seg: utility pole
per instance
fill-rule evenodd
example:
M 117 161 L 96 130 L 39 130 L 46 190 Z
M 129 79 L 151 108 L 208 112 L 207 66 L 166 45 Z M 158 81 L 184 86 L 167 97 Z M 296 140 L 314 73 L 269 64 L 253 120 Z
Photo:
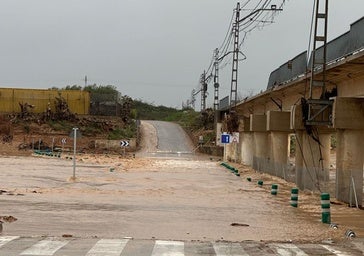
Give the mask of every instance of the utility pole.
M 308 125 L 331 125 L 331 121 L 332 103 L 326 94 L 326 80 L 327 46 L 328 15 L 328 0 L 321 0 L 316 0 L 315 13 L 315 18 L 313 44 L 313 48 L 311 56 L 311 72 L 309 93 L 309 97 L 307 101 L 308 107 L 308 111 L 305 124 Z M 319 98 L 314 93 L 314 88 L 318 88 L 317 87 L 321 89 Z M 317 51 L 318 47 L 322 47 L 322 54 L 319 55 Z M 315 74 L 315 71 L 321 71 L 321 75 Z
M 201 112 L 205 110 L 206 108 L 206 95 L 207 89 L 206 76 L 206 72 L 205 70 L 201 76 L 200 82 L 201 86 Z
M 236 9 L 235 22 L 233 23 L 232 30 L 233 35 L 234 39 L 233 48 L 233 52 L 232 73 L 231 84 L 230 99 L 230 109 L 236 106 L 237 100 L 237 87 L 238 69 L 238 65 L 239 45 L 239 33 L 240 13 L 240 4 L 238 1 Z
M 214 111 L 218 110 L 219 106 L 219 61 L 218 57 L 219 51 L 217 47 L 214 52 Z
M 87 74 L 84 79 L 85 83 L 85 87 L 87 87 Z
M 284 9 L 277 9 L 277 5 L 271 5 L 270 9 L 263 8 L 257 9 L 246 16 L 240 19 L 240 4 L 239 2 L 237 3 L 235 21 L 232 27 L 232 31 L 234 38 L 233 50 L 232 77 L 231 81 L 230 102 L 230 109 L 236 106 L 237 102 L 237 92 L 238 70 L 238 57 L 240 52 L 239 45 L 239 37 L 240 23 L 241 23 L 249 18 L 255 14 L 259 12 L 266 11 L 281 11 Z
M 191 99 L 190 103 L 192 108 L 195 109 L 195 105 L 196 97 L 195 99 L 196 92 L 194 88 L 191 93 Z

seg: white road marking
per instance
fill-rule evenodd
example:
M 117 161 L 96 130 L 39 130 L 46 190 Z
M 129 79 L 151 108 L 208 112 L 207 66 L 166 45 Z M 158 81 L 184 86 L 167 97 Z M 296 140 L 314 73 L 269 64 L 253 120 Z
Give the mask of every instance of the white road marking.
M 155 243 L 152 254 L 151 256 L 184 256 L 184 242 L 174 241 L 165 241 L 157 240 Z
M 245 251 L 240 244 L 234 243 L 214 243 L 213 245 L 214 251 L 215 249 L 216 256 L 248 256 L 248 255 Z
M 274 243 L 269 245 L 272 249 L 275 249 L 278 255 L 285 256 L 290 256 L 294 255 L 299 256 L 309 256 L 306 253 L 295 245 L 293 244 L 286 244 Z
M 86 255 L 87 256 L 120 256 L 120 255 L 124 249 L 129 240 L 130 239 L 101 239 L 96 243 Z
M 11 241 L 19 238 L 19 236 L 1 236 L 0 239 L 0 247 L 1 247 Z
M 333 254 L 340 256 L 350 256 L 350 254 L 344 253 L 340 251 L 333 248 L 332 246 L 328 245 L 320 245 L 324 248 L 328 250 Z
M 28 255 L 47 256 L 51 256 L 57 251 L 68 243 L 70 241 L 63 241 L 51 240 L 47 239 L 38 242 L 31 247 L 21 253 L 21 255 Z

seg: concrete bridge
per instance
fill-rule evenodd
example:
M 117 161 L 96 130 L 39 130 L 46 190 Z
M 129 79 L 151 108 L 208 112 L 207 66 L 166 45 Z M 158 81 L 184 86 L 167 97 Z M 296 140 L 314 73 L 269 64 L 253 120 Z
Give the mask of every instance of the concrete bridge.
M 239 143 L 232 143 L 227 145 L 226 152 L 228 159 L 250 165 L 255 169 L 264 172 L 273 174 L 286 179 L 292 179 L 300 189 L 306 189 L 323 191 L 331 189 L 335 191 L 336 198 L 341 201 L 355 204 L 355 193 L 360 207 L 363 201 L 364 130 L 364 17 L 351 25 L 350 31 L 331 41 L 327 46 L 327 87 L 332 105 L 330 110 L 321 113 L 331 120 L 331 125 L 304 125 L 305 109 L 305 100 L 309 95 L 309 81 L 312 73 L 306 70 L 312 60 L 307 60 L 307 52 L 302 53 L 287 62 L 271 73 L 267 88 L 264 92 L 239 102 L 233 110 L 238 114 L 240 123 L 239 130 Z M 336 169 L 336 182 L 330 185 L 330 169 Z M 332 142 L 336 142 L 336 158 L 330 159 Z M 228 110 L 223 108 L 220 113 L 221 121 Z M 314 88 L 313 94 L 319 98 L 320 91 Z M 290 157 L 290 148 L 295 147 L 294 155 Z M 320 70 L 315 70 L 316 77 L 322 75 Z M 218 131 L 221 131 L 221 123 L 217 123 Z M 318 49 L 317 54 L 322 54 L 322 49 Z

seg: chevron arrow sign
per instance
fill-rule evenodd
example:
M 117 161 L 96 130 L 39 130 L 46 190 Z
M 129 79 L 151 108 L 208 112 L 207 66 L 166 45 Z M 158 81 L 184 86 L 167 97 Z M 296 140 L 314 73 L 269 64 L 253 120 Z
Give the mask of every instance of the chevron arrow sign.
M 123 147 L 128 147 L 129 145 L 129 141 L 123 140 L 121 141 L 120 142 L 120 146 Z

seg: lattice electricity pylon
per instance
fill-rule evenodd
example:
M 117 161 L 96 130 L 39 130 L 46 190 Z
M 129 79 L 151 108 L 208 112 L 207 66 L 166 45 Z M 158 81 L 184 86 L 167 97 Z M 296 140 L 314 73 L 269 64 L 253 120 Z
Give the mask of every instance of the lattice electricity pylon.
M 218 57 L 219 51 L 217 47 L 214 52 L 214 110 L 218 110 L 219 106 L 219 55 Z
M 233 52 L 232 73 L 231 85 L 230 98 L 230 108 L 236 106 L 237 100 L 237 88 L 238 70 L 238 66 L 239 46 L 239 35 L 240 11 L 241 11 L 240 7 L 240 3 L 238 1 L 237 5 L 235 18 L 235 22 L 233 24 L 232 31 L 234 39 L 233 46 Z
M 328 98 L 326 88 L 327 78 L 326 80 L 327 46 L 328 11 L 328 0 L 322 0 L 320 6 L 320 0 L 316 0 L 315 13 L 315 20 L 314 29 L 313 48 L 311 58 L 311 71 L 310 84 L 309 97 L 306 102 L 308 106 L 307 116 L 305 118 L 305 125 L 321 125 L 332 126 L 332 108 L 333 102 Z M 319 98 L 314 96 L 314 88 L 318 87 L 321 89 Z M 318 47 L 322 48 L 322 54 L 318 55 Z M 317 45 L 321 43 L 321 46 Z

